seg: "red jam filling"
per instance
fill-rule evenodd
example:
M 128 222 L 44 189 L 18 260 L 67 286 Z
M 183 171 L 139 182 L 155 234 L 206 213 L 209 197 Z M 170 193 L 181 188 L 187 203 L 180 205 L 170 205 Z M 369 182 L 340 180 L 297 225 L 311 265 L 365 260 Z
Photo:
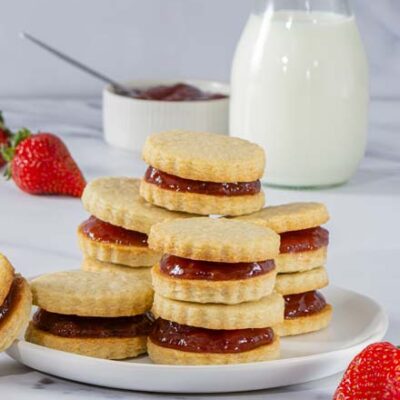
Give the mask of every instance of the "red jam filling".
M 127 94 L 125 91 L 121 92 L 116 88 L 115 93 L 138 99 L 150 100 L 167 101 L 175 102 L 180 101 L 200 101 L 220 99 L 226 98 L 229 96 L 219 93 L 205 92 L 194 86 L 183 83 L 179 83 L 172 85 L 164 85 L 156 86 L 144 89 L 134 89 Z
M 162 258 L 160 262 L 160 270 L 165 274 L 176 278 L 198 280 L 220 281 L 246 279 L 251 278 L 268 273 L 275 268 L 274 260 L 268 260 L 259 262 L 247 263 L 228 263 L 201 261 L 188 259 L 166 254 Z
M 152 330 L 149 336 L 152 342 L 160 346 L 188 352 L 205 353 L 238 353 L 252 350 L 264 345 L 271 344 L 274 338 L 274 331 L 270 328 L 245 329 L 231 330 L 214 330 L 210 329 L 193 327 L 176 323 L 158 318 L 155 322 Z
M 324 309 L 326 305 L 326 301 L 324 297 L 320 292 L 316 291 L 310 291 L 308 292 L 284 296 L 285 304 L 285 319 L 292 319 L 317 313 Z
M 146 182 L 153 184 L 163 189 L 179 192 L 183 192 L 205 194 L 219 196 L 231 196 L 254 195 L 260 192 L 261 188 L 261 184 L 259 180 L 251 182 L 221 183 L 199 181 L 182 178 L 168 174 L 151 166 L 146 171 L 144 178 Z
M 20 290 L 23 283 L 23 278 L 17 275 L 15 276 L 11 286 L 8 294 L 4 301 L 0 306 L 0 327 L 6 320 L 14 306 L 17 302 L 20 295 Z
M 123 338 L 128 338 L 148 335 L 151 330 L 153 321 L 148 314 L 144 314 L 131 317 L 117 317 L 113 318 L 93 317 L 84 317 L 72 315 L 65 315 L 53 313 L 40 309 L 33 315 L 33 323 L 38 329 L 58 336 L 70 338 L 108 338 L 112 337 Z
M 292 253 L 316 250 L 323 247 L 327 246 L 329 243 L 329 231 L 321 227 L 320 227 L 301 230 L 285 232 L 280 234 L 281 241 L 280 248 L 280 253 Z
M 80 227 L 81 231 L 89 238 L 92 240 L 129 246 L 147 246 L 147 235 L 143 233 L 129 230 L 111 224 L 100 220 L 93 216 L 90 217 L 90 218 L 82 223 Z

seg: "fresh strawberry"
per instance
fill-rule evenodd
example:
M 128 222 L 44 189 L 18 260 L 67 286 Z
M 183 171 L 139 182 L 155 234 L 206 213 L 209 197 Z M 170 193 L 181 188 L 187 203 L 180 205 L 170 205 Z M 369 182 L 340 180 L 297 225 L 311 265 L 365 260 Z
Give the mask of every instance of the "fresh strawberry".
M 1 110 L 0 113 L 0 148 L 8 147 L 9 143 L 9 139 L 11 135 L 11 133 L 7 127 L 6 127 L 3 116 Z M 4 166 L 6 162 L 0 153 L 0 168 Z
M 85 180 L 81 172 L 64 143 L 60 138 L 50 133 L 44 133 L 32 134 L 28 129 L 23 129 L 11 137 L 10 142 L 10 146 L 2 151 L 3 157 L 8 163 L 8 167 L 6 173 L 7 177 L 12 177 L 17 186 L 24 191 L 31 194 L 52 194 L 67 195 L 76 197 L 80 197 L 86 184 Z
M 334 395 L 333 400 L 400 400 L 400 349 L 387 342 L 379 342 L 371 345 L 367 347 L 353 359 L 346 371 L 341 382 Z

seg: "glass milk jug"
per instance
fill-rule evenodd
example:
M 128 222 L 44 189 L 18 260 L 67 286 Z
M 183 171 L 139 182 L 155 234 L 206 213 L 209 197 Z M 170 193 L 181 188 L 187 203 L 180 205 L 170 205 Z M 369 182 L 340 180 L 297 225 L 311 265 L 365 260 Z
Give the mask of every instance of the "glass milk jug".
M 265 182 L 271 185 L 291 187 L 311 187 L 330 186 L 344 183 L 352 176 L 364 154 L 366 143 L 368 103 L 368 74 L 366 58 L 354 17 L 346 0 L 257 0 L 235 52 L 231 76 L 230 135 L 244 138 L 262 145 L 267 155 Z

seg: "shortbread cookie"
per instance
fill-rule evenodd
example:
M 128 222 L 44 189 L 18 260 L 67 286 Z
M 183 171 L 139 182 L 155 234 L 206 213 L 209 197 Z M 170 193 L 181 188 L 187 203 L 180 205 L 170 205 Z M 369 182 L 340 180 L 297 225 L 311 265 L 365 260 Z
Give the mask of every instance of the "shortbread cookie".
M 6 350 L 17 338 L 29 320 L 32 302 L 31 292 L 28 284 L 24 278 L 19 275 L 14 275 L 11 285 L 6 297 L 0 305 L 0 352 Z M 4 262 L 5 258 L 2 257 Z
M 168 348 L 160 346 L 154 343 L 149 338 L 147 344 L 147 351 L 151 360 L 157 364 L 182 365 L 214 365 L 237 364 L 275 360 L 279 358 L 280 352 L 279 336 L 276 336 L 274 340 L 271 344 L 258 347 L 256 349 L 240 353 L 203 353 L 187 352 Z
M 146 340 L 152 326 L 152 320 L 146 315 L 142 315 L 131 317 L 108 318 L 79 317 L 72 315 L 65 315 L 50 313 L 44 310 L 39 310 L 35 314 L 26 333 L 26 340 L 33 343 L 58 350 L 75 353 L 87 356 L 110 359 L 126 359 L 146 352 Z
M 332 314 L 333 310 L 331 304 L 325 304 L 325 306 L 319 311 L 307 314 L 297 317 L 290 318 L 286 318 L 282 323 L 274 327 L 274 331 L 275 331 L 281 336 L 289 336 L 308 333 L 318 331 L 326 328 L 329 324 L 332 318 Z
M 251 182 L 261 178 L 264 171 L 265 157 L 263 149 L 259 146 L 242 139 L 211 133 L 196 133 L 181 131 L 173 131 L 156 134 L 147 138 L 142 154 L 146 163 L 169 174 L 188 179 L 209 182 Z
M 140 180 L 123 177 L 103 177 L 94 180 L 88 183 L 83 193 L 82 200 L 84 208 L 92 215 L 105 222 L 131 230 L 141 232 L 147 234 L 153 224 L 164 221 L 179 218 L 186 218 L 191 216 L 189 214 L 172 212 L 158 207 L 153 206 L 144 200 L 139 194 L 139 190 Z
M 146 346 L 147 336 L 142 336 L 130 338 L 119 338 L 115 337 L 111 338 L 66 338 L 51 334 L 36 328 L 31 322 L 24 337 L 29 342 L 57 350 L 78 354 L 91 357 L 107 359 L 125 359 L 134 357 L 147 352 Z
M 318 249 L 300 252 L 284 253 L 279 254 L 275 259 L 276 268 L 278 273 L 287 273 L 307 271 L 313 269 L 326 265 L 327 253 L 327 247 L 325 246 Z
M 131 267 L 135 267 L 152 266 L 159 260 L 161 255 L 148 248 L 147 241 L 147 235 L 139 232 L 127 230 L 102 221 L 92 216 L 81 224 L 78 229 L 78 241 L 82 252 L 84 256 L 96 259 L 100 261 L 125 265 Z
M 173 265 L 174 271 L 178 275 L 167 275 L 160 268 L 160 264 L 155 265 L 152 270 L 152 282 L 154 290 L 159 294 L 165 297 L 172 299 L 191 302 L 204 303 L 238 304 L 247 301 L 251 301 L 258 300 L 272 293 L 275 284 L 276 270 L 273 260 L 269 260 L 272 265 L 266 267 L 267 272 L 253 277 L 254 271 L 258 271 L 264 263 L 239 264 L 242 268 L 238 269 L 240 273 L 250 275 L 244 279 L 234 279 L 237 272 L 229 265 L 233 266 L 237 264 L 225 264 L 219 268 L 210 266 L 211 263 L 203 262 L 207 266 L 194 272 L 192 266 L 190 269 L 190 277 L 196 276 L 196 279 L 181 279 L 182 270 L 177 269 L 177 264 Z M 225 270 L 233 270 L 232 279 L 226 279 L 228 274 Z
M 170 254 L 189 259 L 231 263 L 250 262 L 273 259 L 279 254 L 280 236 L 269 229 L 244 222 L 225 219 L 217 219 L 200 217 L 190 219 L 170 221 L 154 225 L 149 236 L 149 247 L 158 252 L 166 254 Z
M 212 329 L 221 329 L 225 330 L 253 328 L 262 328 L 277 325 L 283 321 L 284 311 L 284 304 L 283 297 L 276 293 L 270 295 L 263 298 L 258 301 L 248 302 L 233 305 L 215 304 L 202 304 L 190 302 L 183 302 L 166 298 L 161 296 L 156 293 L 154 299 L 152 311 L 155 316 L 170 321 L 176 322 L 179 324 Z
M 110 263 L 99 261 L 95 259 L 85 257 L 82 262 L 81 267 L 84 271 L 101 272 L 108 272 L 120 274 L 127 274 L 131 275 L 135 279 L 144 279 L 151 282 L 151 267 L 138 267 L 132 268 L 122 265 Z
M 297 294 L 320 289 L 325 287 L 329 284 L 329 280 L 327 272 L 325 268 L 321 267 L 307 271 L 291 273 L 277 274 L 276 281 L 275 290 L 279 293 L 283 295 Z
M 213 214 L 234 216 L 248 214 L 258 210 L 263 207 L 265 201 L 265 197 L 262 190 L 255 194 L 236 196 L 212 195 L 177 191 L 164 189 L 156 185 L 142 180 L 140 188 L 140 193 L 143 198 L 152 204 L 172 210 L 203 215 L 209 215 Z
M 72 270 L 44 275 L 33 280 L 31 284 L 34 304 L 50 312 L 61 314 L 95 317 L 109 317 L 132 316 L 145 313 L 151 308 L 153 292 L 150 284 L 144 280 L 134 279 L 130 275 L 107 272 L 93 272 L 78 270 Z
M 326 223 L 329 219 L 329 214 L 325 205 L 321 203 L 307 202 L 301 203 L 291 203 L 282 205 L 266 207 L 259 211 L 249 215 L 238 217 L 238 219 L 245 220 L 272 229 L 278 233 L 301 230 L 316 227 Z
M 14 269 L 13 267 L 5 256 L 0 253 L 0 305 L 3 303 L 7 296 L 9 292 L 14 279 Z
M 227 331 L 198 328 L 182 325 L 169 321 L 157 319 L 148 340 L 148 349 L 149 355 L 153 362 L 161 364 L 184 365 L 200 365 L 242 363 L 271 360 L 279 357 L 279 338 L 271 328 L 248 329 Z

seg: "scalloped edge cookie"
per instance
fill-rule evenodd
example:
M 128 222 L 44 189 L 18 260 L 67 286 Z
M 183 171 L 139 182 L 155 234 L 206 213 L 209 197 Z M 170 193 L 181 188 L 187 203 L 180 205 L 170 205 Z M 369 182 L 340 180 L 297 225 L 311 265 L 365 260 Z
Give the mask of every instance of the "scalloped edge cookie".
M 138 267 L 132 268 L 128 266 L 104 262 L 91 258 L 85 257 L 82 261 L 81 265 L 81 269 L 86 271 L 99 272 L 107 272 L 121 274 L 129 274 L 137 279 L 143 279 L 151 282 L 151 267 Z
M 10 290 L 14 277 L 14 269 L 9 261 L 4 255 L 0 253 L 0 305 L 3 304 Z
M 80 270 L 72 270 L 43 275 L 35 279 L 31 283 L 34 304 L 50 312 L 61 314 L 97 317 L 109 317 L 132 316 L 142 314 L 150 310 L 152 304 L 153 292 L 150 283 L 143 280 L 135 279 L 129 274 L 117 274 L 109 272 L 92 272 Z
M 37 328 L 31 322 L 26 332 L 25 337 L 26 341 L 39 345 L 66 352 L 78 354 L 91 357 L 106 359 L 124 359 L 136 357 L 141 354 L 146 353 L 147 349 L 147 336 L 143 336 L 128 338 L 67 338 L 51 334 Z
M 272 360 L 279 358 L 280 352 L 280 343 L 279 336 L 275 335 L 274 339 L 270 344 L 261 346 L 255 349 L 249 351 L 237 353 L 199 353 L 182 351 L 160 346 L 152 342 L 150 338 L 148 340 L 148 345 L 147 343 L 149 357 L 153 362 L 158 364 L 181 365 L 212 365 L 235 364 L 255 362 Z
M 277 325 L 283 321 L 284 313 L 284 301 L 281 295 L 274 293 L 257 301 L 241 303 L 233 305 L 215 304 L 202 304 L 191 302 L 184 302 L 166 298 L 156 293 L 154 297 L 152 312 L 155 316 L 184 325 L 214 329 L 231 329 L 262 328 Z
M 82 202 L 85 210 L 97 218 L 101 220 L 123 228 L 148 234 L 152 225 L 159 222 L 179 218 L 187 218 L 192 216 L 188 214 L 169 211 L 162 208 L 153 206 L 144 200 L 139 194 L 140 179 L 121 177 L 100 177 L 88 183 L 85 188 L 82 197 Z
M 142 151 L 142 157 L 146 163 L 169 174 L 188 179 L 210 182 L 248 182 L 258 180 L 263 176 L 265 164 L 265 154 L 262 147 L 243 139 L 212 133 L 199 133 L 184 131 L 170 131 L 152 135 L 147 138 Z
M 183 279 L 171 277 L 163 273 L 160 269 L 159 264 L 153 267 L 151 272 L 153 288 L 158 294 L 171 299 L 190 302 L 203 303 L 236 304 L 248 301 L 255 301 L 272 293 L 275 285 L 276 269 L 265 274 L 252 278 L 236 280 L 216 281 Z
M 308 251 L 292 253 L 282 253 L 275 258 L 275 262 L 278 273 L 285 273 L 300 272 L 309 270 L 324 266 L 326 264 L 327 256 L 327 245 L 316 250 L 312 250 Z
M 308 271 L 280 274 L 277 275 L 276 280 L 275 290 L 279 293 L 283 295 L 297 294 L 316 290 L 321 289 L 325 287 L 329 284 L 329 280 L 327 272 L 324 267 L 319 267 Z
M 18 296 L 16 304 L 9 310 L 10 314 L 6 316 L 4 320 L 0 321 L 0 353 L 11 346 L 14 341 L 18 338 L 21 332 L 28 322 L 30 317 L 32 302 L 32 297 L 29 285 L 25 279 L 19 275 L 16 275 L 16 278 L 21 280 L 18 290 Z
M 329 221 L 329 213 L 326 207 L 323 203 L 311 202 L 298 202 L 274 206 L 268 206 L 259 211 L 249 215 L 238 217 L 238 219 L 245 220 L 252 223 L 273 229 L 276 233 L 281 233 L 289 231 L 297 231 L 320 226 Z
M 273 327 L 276 332 L 282 337 L 286 336 L 290 336 L 308 333 L 318 331 L 323 329 L 327 327 L 330 323 L 332 318 L 333 310 L 332 306 L 330 304 L 326 304 L 326 305 L 320 312 L 309 315 L 291 319 L 285 319 L 282 323 L 278 325 Z
M 148 242 L 150 248 L 164 254 L 170 254 L 189 259 L 231 263 L 263 261 L 275 258 L 279 253 L 280 237 L 272 230 L 244 222 L 221 218 L 219 219 L 202 217 L 171 221 L 154 225 L 149 235 Z
M 204 194 L 182 192 L 178 192 L 161 188 L 154 184 L 141 180 L 140 193 L 143 198 L 150 203 L 167 209 L 173 211 L 177 211 L 202 215 L 225 215 L 234 216 L 252 213 L 262 208 L 265 203 L 265 196 L 263 190 L 258 193 L 253 195 L 231 196 L 219 196 Z
M 155 252 L 147 246 L 136 246 L 130 245 L 130 246 L 111 243 L 107 243 L 90 239 L 90 238 L 83 233 L 79 226 L 77 233 L 79 246 L 84 256 L 96 259 L 100 261 L 111 263 L 124 265 L 133 268 L 153 265 L 160 260 L 161 254 Z

